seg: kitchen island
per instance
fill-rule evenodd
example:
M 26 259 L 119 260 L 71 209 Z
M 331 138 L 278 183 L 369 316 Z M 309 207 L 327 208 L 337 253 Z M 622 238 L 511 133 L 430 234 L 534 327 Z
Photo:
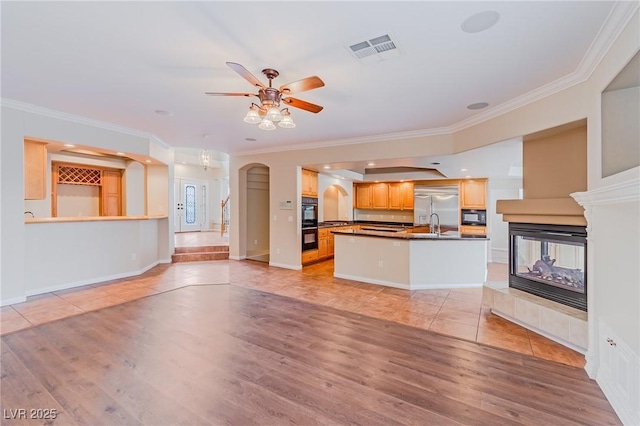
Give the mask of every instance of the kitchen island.
M 412 290 L 425 289 L 479 287 L 485 282 L 487 274 L 487 238 L 472 238 L 460 237 L 457 232 L 448 232 L 440 234 L 353 230 L 335 230 L 334 277 Z

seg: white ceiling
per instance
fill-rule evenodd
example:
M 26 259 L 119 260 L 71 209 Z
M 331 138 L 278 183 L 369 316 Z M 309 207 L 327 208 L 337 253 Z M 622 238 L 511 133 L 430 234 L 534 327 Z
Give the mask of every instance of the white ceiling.
M 610 1 L 392 2 L 243 2 L 50 2 L 2 2 L 2 97 L 147 132 L 176 147 L 202 147 L 232 154 L 380 135 L 447 128 L 492 111 L 549 83 L 570 77 L 589 64 L 584 63 L 616 3 Z M 266 84 L 261 69 L 271 67 L 280 71 L 274 87 L 317 74 L 327 86 L 293 96 L 325 107 L 318 115 L 290 107 L 297 128 L 267 132 L 241 121 L 254 98 L 204 96 L 204 92 L 254 92 L 254 87 L 227 66 L 226 61 L 238 62 Z M 351 55 L 347 45 L 389 33 L 398 46 L 400 55 L 366 65 Z M 495 26 L 483 32 L 465 33 L 460 25 L 471 16 L 482 11 L 498 11 L 500 18 Z M 466 105 L 487 101 L 490 106 L 484 110 L 468 110 Z M 157 115 L 155 110 L 171 111 L 171 116 Z

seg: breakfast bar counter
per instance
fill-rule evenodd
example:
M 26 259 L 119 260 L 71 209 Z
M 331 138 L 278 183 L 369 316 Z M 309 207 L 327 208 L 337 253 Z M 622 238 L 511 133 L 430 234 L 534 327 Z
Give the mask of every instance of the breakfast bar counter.
M 336 277 L 411 290 L 446 288 L 479 287 L 485 282 L 487 274 L 487 238 L 473 238 L 461 237 L 456 231 L 440 234 L 352 230 L 337 230 L 332 232 L 335 236 L 334 275 Z

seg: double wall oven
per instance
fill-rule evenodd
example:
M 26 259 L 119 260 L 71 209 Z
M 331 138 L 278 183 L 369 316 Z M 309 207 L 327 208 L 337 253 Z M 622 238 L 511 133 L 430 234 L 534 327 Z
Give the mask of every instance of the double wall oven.
M 318 249 L 318 199 L 310 197 L 302 197 L 301 215 L 302 221 L 301 220 L 302 228 L 302 251 L 314 250 Z

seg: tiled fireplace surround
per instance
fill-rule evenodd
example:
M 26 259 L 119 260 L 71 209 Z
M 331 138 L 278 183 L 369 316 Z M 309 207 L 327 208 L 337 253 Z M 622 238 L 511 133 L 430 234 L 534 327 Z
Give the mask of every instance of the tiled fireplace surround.
M 571 193 L 586 190 L 587 184 L 586 167 L 586 120 L 585 120 L 523 137 L 523 186 L 524 200 L 499 200 L 497 204 L 497 212 L 503 214 L 503 220 L 507 222 L 586 226 L 584 209 L 571 197 Z M 589 336 L 587 312 L 509 287 L 508 281 L 485 283 L 483 290 L 483 304 L 491 308 L 493 313 L 545 336 L 559 343 L 585 354 L 588 348 Z

